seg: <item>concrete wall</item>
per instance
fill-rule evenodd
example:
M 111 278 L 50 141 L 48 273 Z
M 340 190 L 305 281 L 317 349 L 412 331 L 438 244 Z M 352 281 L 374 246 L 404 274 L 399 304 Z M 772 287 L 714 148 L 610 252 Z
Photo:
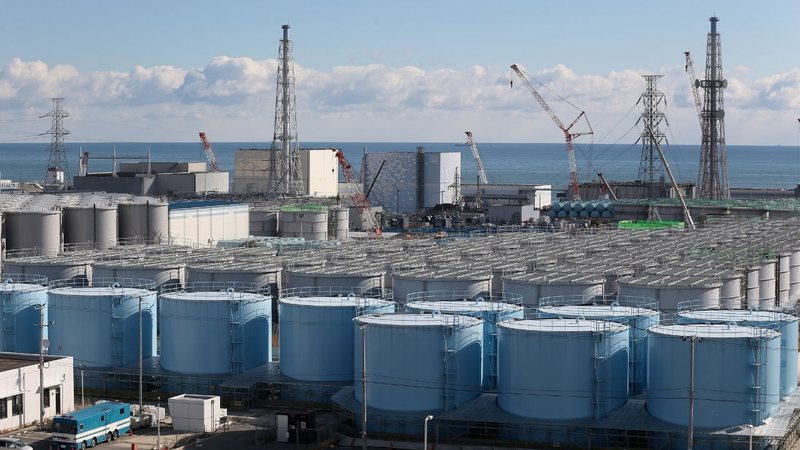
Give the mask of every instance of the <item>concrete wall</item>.
M 124 172 L 146 174 L 149 168 L 151 173 L 175 173 L 198 172 L 208 172 L 208 167 L 206 162 L 198 161 L 193 162 L 149 162 L 124 162 L 119 164 L 118 172 Z
M 325 149 L 300 149 L 301 176 L 303 180 L 304 194 L 319 197 L 333 197 L 337 195 L 338 189 L 339 166 L 333 150 L 329 148 Z M 272 174 L 270 167 L 271 150 L 265 149 L 242 149 L 235 152 L 234 182 L 233 189 L 235 193 L 266 193 L 270 187 L 269 178 Z
M 155 191 L 150 195 L 161 195 L 173 193 L 203 193 L 208 192 L 229 193 L 229 176 L 228 172 L 219 172 L 217 173 L 207 172 L 201 173 L 170 173 L 158 174 L 156 177 L 156 186 Z
M 0 416 L 0 432 L 7 432 L 31 425 L 38 421 L 40 412 L 38 355 L 0 353 L 0 360 L 7 358 L 15 359 L 25 358 L 30 364 L 20 368 L 11 369 L 0 372 L 0 402 L 6 402 L 7 417 Z M 44 385 L 50 397 L 50 406 L 45 408 L 45 418 L 52 418 L 56 413 L 56 388 L 60 388 L 61 404 L 61 413 L 66 413 L 74 410 L 74 390 L 73 359 L 69 357 L 62 357 L 48 362 L 44 372 Z M 23 397 L 23 410 L 21 415 L 13 415 L 12 398 L 20 393 Z
M 103 191 L 113 193 L 127 193 L 137 195 L 152 195 L 153 187 L 155 183 L 155 176 L 133 176 L 113 177 L 108 174 L 101 176 L 77 176 L 73 177 L 73 185 L 75 190 L 84 191 Z
M 249 206 L 245 204 L 231 204 L 227 205 L 201 206 L 189 208 L 172 209 L 169 211 L 170 237 L 181 243 L 191 243 L 202 246 L 213 245 L 217 240 L 244 239 L 249 236 Z

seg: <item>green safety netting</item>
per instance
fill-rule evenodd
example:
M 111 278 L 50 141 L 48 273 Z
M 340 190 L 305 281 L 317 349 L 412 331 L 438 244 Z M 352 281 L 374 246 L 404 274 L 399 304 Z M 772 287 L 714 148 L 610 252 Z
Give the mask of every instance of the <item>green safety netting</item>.
M 685 224 L 681 221 L 668 221 L 646 220 L 630 221 L 632 220 L 625 220 L 618 222 L 618 228 L 622 229 L 639 230 L 649 230 L 671 228 L 684 228 Z

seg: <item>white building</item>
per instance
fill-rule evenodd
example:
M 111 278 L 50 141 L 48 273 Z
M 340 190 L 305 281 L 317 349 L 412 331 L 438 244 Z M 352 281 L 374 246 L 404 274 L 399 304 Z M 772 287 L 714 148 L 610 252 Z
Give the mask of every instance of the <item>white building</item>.
M 0 353 L 0 433 L 4 433 L 32 425 L 39 421 L 40 411 L 39 354 Z M 73 358 L 60 356 L 45 356 L 44 383 L 44 418 L 49 419 L 57 415 L 74 411 L 73 397 L 74 393 Z
M 226 240 L 245 239 L 249 237 L 249 205 L 242 203 L 233 203 L 225 201 L 215 201 L 195 201 L 177 202 L 169 204 L 169 231 L 171 241 L 179 244 L 190 245 L 209 246 L 220 240 Z
M 304 195 L 319 197 L 335 197 L 338 192 L 339 167 L 335 149 L 326 148 L 324 149 L 300 149 L 300 163 Z M 235 153 L 234 193 L 264 193 L 269 192 L 271 171 L 271 159 L 272 149 L 239 149 Z
M 217 430 L 221 423 L 221 418 L 227 416 L 227 410 L 221 407 L 220 396 L 204 395 L 183 394 L 169 398 L 168 402 L 173 429 L 179 432 L 213 432 Z
M 362 173 L 365 193 L 369 188 L 382 164 L 386 162 L 370 193 L 369 200 L 371 205 L 382 206 L 386 210 L 395 213 L 411 213 L 443 203 L 454 203 L 456 194 L 455 183 L 456 179 L 460 180 L 461 152 L 425 152 L 421 146 L 416 152 L 365 153 L 362 160 Z

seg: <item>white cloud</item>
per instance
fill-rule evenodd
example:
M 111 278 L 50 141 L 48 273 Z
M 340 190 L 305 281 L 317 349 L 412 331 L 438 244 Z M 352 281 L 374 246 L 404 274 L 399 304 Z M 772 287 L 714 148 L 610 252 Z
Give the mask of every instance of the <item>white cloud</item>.
M 49 66 L 44 62 L 13 59 L 0 70 L 0 120 L 31 116 L 31 111 L 47 112 L 49 96 L 67 96 L 66 107 L 72 114 L 68 125 L 75 135 L 102 136 L 114 139 L 157 139 L 191 140 L 200 125 L 214 127 L 217 140 L 270 140 L 273 115 L 277 60 L 219 56 L 200 69 L 169 66 L 135 67 L 130 72 L 108 71 L 81 72 L 70 65 Z M 463 130 L 470 128 L 481 134 L 481 141 L 560 141 L 560 134 L 525 88 L 507 67 L 474 66 L 466 70 L 449 69 L 425 70 L 415 66 L 397 67 L 375 64 L 359 66 L 340 66 L 324 71 L 296 66 L 299 133 L 307 140 L 374 140 L 437 141 L 460 140 Z M 639 111 L 633 108 L 644 86 L 640 69 L 625 69 L 602 74 L 579 74 L 563 64 L 531 71 L 531 75 L 548 86 L 535 85 L 560 117 L 568 123 L 577 112 L 551 93 L 551 89 L 586 111 L 595 126 L 596 135 L 613 141 L 621 136 L 606 133 L 621 121 L 620 133 L 632 126 Z M 758 117 L 757 123 L 780 121 L 800 109 L 800 68 L 756 79 L 746 66 L 731 69 L 725 96 L 729 111 L 728 143 L 790 143 L 796 138 L 788 133 L 778 137 L 761 126 L 749 129 L 731 124 L 735 118 Z M 668 99 L 672 126 L 693 124 L 681 133 L 688 142 L 695 142 L 695 111 L 688 80 L 681 65 L 658 70 L 666 76 L 658 82 Z M 0 129 L 0 140 L 9 139 Z

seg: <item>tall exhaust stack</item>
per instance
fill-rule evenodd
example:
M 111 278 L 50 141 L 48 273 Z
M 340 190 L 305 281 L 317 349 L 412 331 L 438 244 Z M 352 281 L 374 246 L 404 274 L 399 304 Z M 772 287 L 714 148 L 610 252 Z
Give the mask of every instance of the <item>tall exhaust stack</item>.
M 707 38 L 707 54 L 705 79 L 696 81 L 696 85 L 704 90 L 704 101 L 702 114 L 703 122 L 703 128 L 709 131 L 702 136 L 701 156 L 698 183 L 698 197 L 708 199 L 721 199 L 730 198 L 724 126 L 724 112 L 723 89 L 727 87 L 727 81 L 723 78 L 721 62 L 721 50 L 720 37 L 717 31 L 718 17 L 710 17 L 711 30 Z
M 288 35 L 289 25 L 282 25 L 283 34 L 279 49 L 279 63 L 277 75 L 277 79 L 274 132 L 270 162 L 270 190 L 272 194 L 277 195 L 299 196 L 303 194 L 303 182 L 300 170 L 300 157 L 299 153 L 295 101 L 295 79 L 292 44 Z

